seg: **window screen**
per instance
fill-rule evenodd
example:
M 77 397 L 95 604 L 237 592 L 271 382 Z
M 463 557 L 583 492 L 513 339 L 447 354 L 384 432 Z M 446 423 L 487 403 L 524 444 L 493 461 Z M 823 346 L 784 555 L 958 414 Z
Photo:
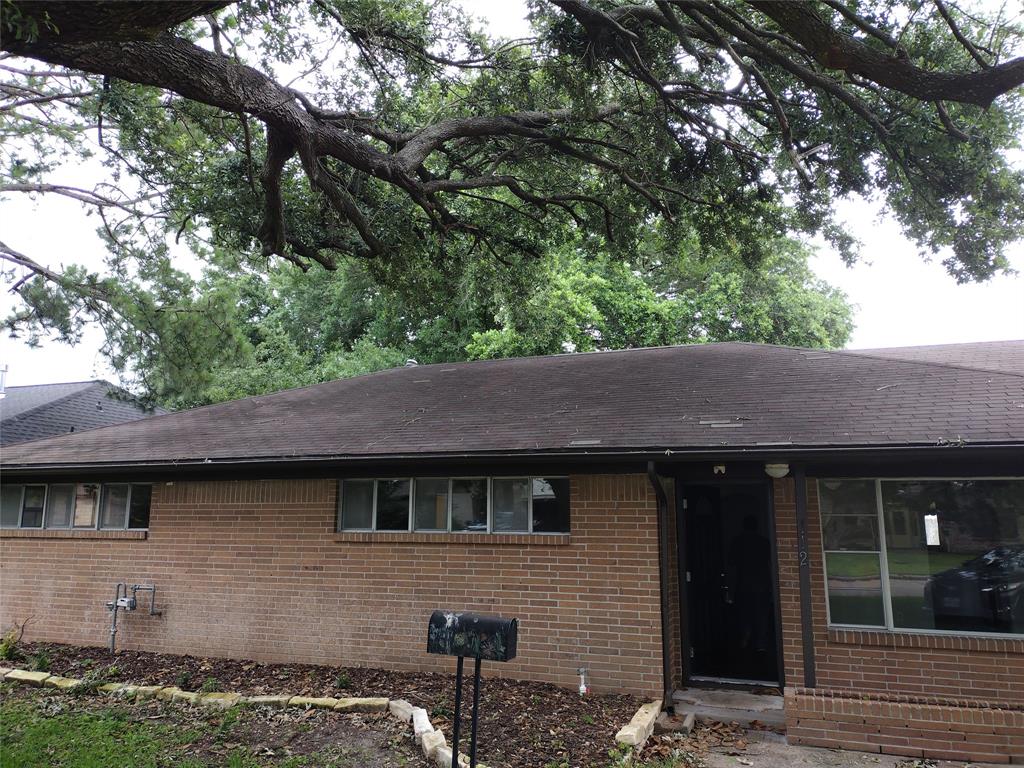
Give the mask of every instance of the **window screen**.
M 372 528 L 374 487 L 374 480 L 344 480 L 341 484 L 339 529 L 344 530 L 366 530 Z
M 513 479 L 495 478 L 492 482 L 492 494 L 493 528 L 494 532 L 525 532 L 529 530 L 530 490 L 530 482 L 528 478 Z
M 71 524 L 75 498 L 75 485 L 50 485 L 49 487 L 46 505 L 45 524 L 46 528 L 68 528 Z
M 451 487 L 452 500 L 451 531 L 487 532 L 487 481 L 482 477 L 472 479 L 453 479 Z
M 426 478 L 415 480 L 415 529 L 429 531 L 446 531 L 448 526 L 448 479 Z
M 26 485 L 22 505 L 21 528 L 38 528 L 42 527 L 46 494 L 46 485 Z

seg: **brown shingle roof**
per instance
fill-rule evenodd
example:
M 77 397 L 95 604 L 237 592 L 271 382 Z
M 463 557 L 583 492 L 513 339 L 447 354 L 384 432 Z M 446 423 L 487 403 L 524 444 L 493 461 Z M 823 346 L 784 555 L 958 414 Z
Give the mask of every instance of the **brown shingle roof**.
M 1 464 L 6 469 L 31 466 L 270 460 L 575 451 L 766 449 L 783 444 L 795 447 L 924 446 L 963 441 L 973 444 L 1024 444 L 1024 376 L 848 353 L 737 343 L 727 343 L 408 367 L 230 402 L 6 449 Z

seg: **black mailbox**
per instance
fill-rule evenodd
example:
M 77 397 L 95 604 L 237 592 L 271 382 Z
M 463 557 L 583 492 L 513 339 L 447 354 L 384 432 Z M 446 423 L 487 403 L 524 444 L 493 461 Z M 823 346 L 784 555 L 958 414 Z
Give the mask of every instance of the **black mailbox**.
M 466 612 L 434 611 L 429 622 L 427 653 L 505 662 L 515 658 L 517 642 L 517 620 Z

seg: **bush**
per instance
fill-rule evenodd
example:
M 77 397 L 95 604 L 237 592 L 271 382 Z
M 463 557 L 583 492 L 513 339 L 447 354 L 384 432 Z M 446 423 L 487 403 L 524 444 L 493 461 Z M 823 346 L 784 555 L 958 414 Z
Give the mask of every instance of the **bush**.
M 16 661 L 21 659 L 23 655 L 18 647 L 21 635 L 17 628 L 12 628 L 0 637 L 0 660 L 9 661 Z

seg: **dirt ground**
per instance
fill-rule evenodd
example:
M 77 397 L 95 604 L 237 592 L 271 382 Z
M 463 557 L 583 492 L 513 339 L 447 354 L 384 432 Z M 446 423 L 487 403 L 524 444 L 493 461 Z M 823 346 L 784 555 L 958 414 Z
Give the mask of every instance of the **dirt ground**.
M 46 689 L 18 686 L 5 689 L 0 696 L 0 705 L 19 700 L 34 708 L 33 720 L 89 713 L 97 717 L 116 717 L 128 739 L 132 728 L 162 728 L 178 735 L 167 747 L 168 752 L 159 765 L 243 766 L 247 768 L 284 765 L 329 765 L 335 768 L 427 768 L 431 765 L 423 756 L 407 727 L 385 714 L 343 715 L 323 710 L 284 710 L 258 707 L 219 712 L 155 700 L 131 702 L 98 695 L 78 696 Z M 87 765 L 109 765 L 106 755 L 92 755 Z M 32 768 L 40 768 L 50 762 L 40 753 L 38 762 L 31 762 Z M 38 744 L 42 751 L 59 749 L 57 743 Z
M 273 693 L 320 696 L 382 696 L 405 699 L 429 711 L 432 723 L 451 741 L 454 675 L 396 672 L 377 669 L 304 665 L 265 664 L 249 661 L 120 651 L 113 657 L 104 648 L 35 643 L 23 645 L 24 660 L 18 666 L 29 667 L 41 653 L 51 673 L 79 677 L 107 669 L 111 680 L 142 684 L 175 685 L 187 690 L 224 690 L 253 695 Z M 574 692 L 551 685 L 486 678 L 482 687 L 478 758 L 487 765 L 510 768 L 602 768 L 609 765 L 615 732 L 629 720 L 644 700 L 628 695 L 591 695 L 582 699 Z M 764 728 L 742 728 L 736 725 L 698 722 L 691 736 L 654 736 L 640 758 L 649 764 L 682 768 L 961 768 L 964 764 L 786 745 L 783 734 Z M 329 743 L 373 751 L 375 738 L 400 749 L 406 766 L 426 765 L 415 748 L 405 751 L 413 740 L 387 716 L 363 716 L 352 721 L 329 712 L 300 713 L 305 719 L 296 727 L 287 713 L 266 713 L 269 720 L 253 722 L 243 741 L 257 748 L 262 745 L 273 755 L 303 754 L 319 750 Z M 463 719 L 463 751 L 468 750 L 468 705 Z M 388 762 L 375 762 L 367 756 L 366 766 L 388 766 Z M 93 700 L 93 706 L 102 706 L 102 700 Z M 294 735 L 298 726 L 303 738 Z
M 28 642 L 22 649 L 30 667 L 33 655 L 44 654 L 51 673 L 80 678 L 101 669 L 115 668 L 111 681 L 142 684 L 176 686 L 188 690 L 220 690 L 252 695 L 279 693 L 316 696 L 381 696 L 404 699 L 427 710 L 434 727 L 442 730 L 451 744 L 454 697 L 454 674 L 407 673 L 368 668 L 267 664 L 249 661 L 159 654 L 126 650 L 111 656 L 105 648 Z M 581 699 L 576 692 L 551 685 L 500 679 L 487 679 L 485 664 L 480 706 L 478 759 L 485 764 L 510 768 L 593 768 L 607 765 L 616 732 L 627 723 L 644 700 L 628 695 L 590 695 Z M 472 676 L 467 673 L 462 726 L 462 749 L 467 752 Z

